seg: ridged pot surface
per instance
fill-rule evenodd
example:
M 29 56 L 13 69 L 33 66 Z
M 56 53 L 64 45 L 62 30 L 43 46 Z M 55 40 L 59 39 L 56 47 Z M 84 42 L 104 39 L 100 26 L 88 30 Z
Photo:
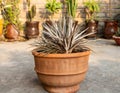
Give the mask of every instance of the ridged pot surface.
M 115 40 L 116 44 L 120 46 L 120 37 L 114 35 L 113 38 Z
M 84 80 L 86 72 L 88 69 L 88 62 L 90 51 L 83 52 L 79 53 L 65 54 L 42 54 L 38 52 L 35 51 L 37 50 L 33 50 L 32 52 L 34 56 L 35 62 L 35 70 L 38 76 L 38 77 L 43 84 L 45 89 L 49 92 L 52 93 L 75 93 L 79 88 L 79 83 L 83 80 Z
M 39 22 L 38 21 L 30 22 L 27 21 L 26 23 L 25 34 L 26 38 L 31 39 L 31 38 L 35 38 L 39 36 Z

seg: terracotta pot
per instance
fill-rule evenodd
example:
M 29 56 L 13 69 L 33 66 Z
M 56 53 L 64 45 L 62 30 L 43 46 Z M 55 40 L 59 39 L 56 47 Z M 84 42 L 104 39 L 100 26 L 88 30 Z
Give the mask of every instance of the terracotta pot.
M 113 35 L 113 39 L 115 40 L 116 44 L 120 46 L 120 37 Z
M 25 34 L 26 38 L 31 39 L 31 38 L 35 38 L 39 36 L 39 22 L 38 21 L 30 22 L 27 21 L 26 23 Z
M 34 54 L 35 66 L 35 70 L 37 74 L 39 79 L 42 83 L 43 84 L 45 89 L 50 93 L 76 93 L 79 89 L 79 84 L 84 80 L 86 72 L 87 72 L 88 68 L 88 62 L 90 51 L 82 52 L 78 53 L 66 54 L 44 54 L 37 52 L 37 49 L 36 49 L 32 51 L 33 56 Z
M 93 38 L 97 36 L 98 28 L 98 21 L 94 20 L 96 21 L 90 21 L 87 23 L 87 27 L 89 27 L 89 30 L 88 28 L 87 33 L 95 32 L 95 34 L 89 35 L 88 38 Z
M 18 30 L 17 30 L 15 25 L 11 24 L 8 24 L 6 27 L 6 29 L 5 38 L 9 39 L 13 39 L 14 40 L 18 39 L 19 34 Z
M 106 22 L 105 20 L 105 24 L 104 37 L 107 39 L 112 39 L 112 37 L 116 32 L 118 29 L 118 23 L 114 20 L 107 20 Z

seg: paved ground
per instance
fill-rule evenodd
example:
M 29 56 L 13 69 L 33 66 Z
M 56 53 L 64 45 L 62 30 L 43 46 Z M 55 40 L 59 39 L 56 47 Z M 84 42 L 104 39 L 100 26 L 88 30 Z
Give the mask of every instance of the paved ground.
M 0 42 L 0 93 L 46 93 L 40 84 L 34 71 L 34 62 L 33 57 L 31 53 L 31 51 L 33 48 L 30 44 L 34 43 L 33 42 L 33 40 L 29 40 L 31 41 L 23 42 L 12 42 L 14 43 L 6 42 Z M 91 56 L 90 57 L 89 65 L 89 70 L 87 74 L 86 79 L 82 82 L 80 90 L 79 89 L 78 93 L 120 93 L 120 47 L 115 45 L 114 41 L 112 40 L 108 40 L 98 39 L 96 40 L 90 40 L 90 47 L 92 48 L 93 52 Z

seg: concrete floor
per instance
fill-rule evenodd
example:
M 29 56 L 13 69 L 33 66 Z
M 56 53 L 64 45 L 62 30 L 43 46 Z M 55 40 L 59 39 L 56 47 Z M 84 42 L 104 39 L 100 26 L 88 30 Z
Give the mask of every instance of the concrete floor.
M 22 42 L 0 42 L 0 93 L 47 93 L 42 87 L 38 80 L 35 72 L 33 68 L 34 68 L 34 62 L 33 57 L 31 53 L 31 50 L 34 48 L 29 44 L 31 44 L 35 41 L 33 40 L 28 40 L 30 41 Z M 79 89 L 78 93 L 120 93 L 120 47 L 115 45 L 115 42 L 112 40 L 96 39 L 98 40 L 91 40 L 89 41 L 89 45 L 92 49 L 93 51 L 91 56 L 90 57 L 89 66 L 89 70 L 87 74 L 86 78 L 81 84 L 80 91 Z

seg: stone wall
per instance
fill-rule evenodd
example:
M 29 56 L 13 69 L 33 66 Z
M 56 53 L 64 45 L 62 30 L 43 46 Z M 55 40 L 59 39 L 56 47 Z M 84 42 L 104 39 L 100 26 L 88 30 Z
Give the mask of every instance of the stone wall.
M 119 7 L 120 7 L 120 0 L 96 0 L 100 2 L 100 12 L 98 14 L 99 17 L 98 18 L 100 22 L 99 23 L 99 28 L 101 31 L 104 27 L 104 23 L 103 21 L 107 19 L 113 18 L 116 14 L 120 13 L 120 9 L 115 9 Z M 31 0 L 31 4 L 36 4 L 37 8 L 37 14 L 34 20 L 36 20 L 40 21 L 40 24 L 44 21 L 47 16 L 46 17 L 46 13 L 45 6 L 46 0 Z M 84 20 L 85 20 L 85 16 L 83 2 L 87 0 L 78 0 L 79 4 L 77 5 L 79 5 L 76 13 L 76 18 L 74 18 L 80 22 Z M 26 4 L 26 0 L 21 0 L 20 5 L 21 12 L 20 19 L 22 22 L 23 24 L 26 20 L 26 13 L 27 9 Z M 55 19 L 53 20 L 58 19 L 59 19 L 59 18 L 61 15 L 61 11 L 57 14 L 55 14 L 53 18 Z M 65 0 L 57 0 L 62 2 Z
M 120 7 L 120 0 L 96 0 L 100 2 L 100 4 L 101 10 L 98 14 L 100 20 L 109 19 L 109 17 L 112 17 L 117 14 L 120 13 L 120 9 L 115 9 L 118 7 Z M 42 18 L 45 18 L 46 14 L 45 7 L 44 9 L 46 1 L 46 0 L 31 0 L 31 4 L 36 4 L 37 8 L 37 14 L 35 18 L 35 20 L 39 20 L 40 21 L 45 20 Z M 79 4 L 77 5 L 79 5 L 77 11 L 76 19 L 80 20 L 85 18 L 84 9 L 83 2 L 87 0 L 78 0 Z M 21 0 L 20 5 L 21 12 L 20 19 L 24 22 L 26 19 L 26 13 L 27 9 L 26 4 L 26 0 Z M 54 18 L 54 19 L 58 19 L 60 17 L 61 13 L 61 12 L 57 14 L 56 14 Z M 109 12 L 110 10 L 111 12 L 111 13 Z M 59 1 L 61 0 L 57 0 Z

